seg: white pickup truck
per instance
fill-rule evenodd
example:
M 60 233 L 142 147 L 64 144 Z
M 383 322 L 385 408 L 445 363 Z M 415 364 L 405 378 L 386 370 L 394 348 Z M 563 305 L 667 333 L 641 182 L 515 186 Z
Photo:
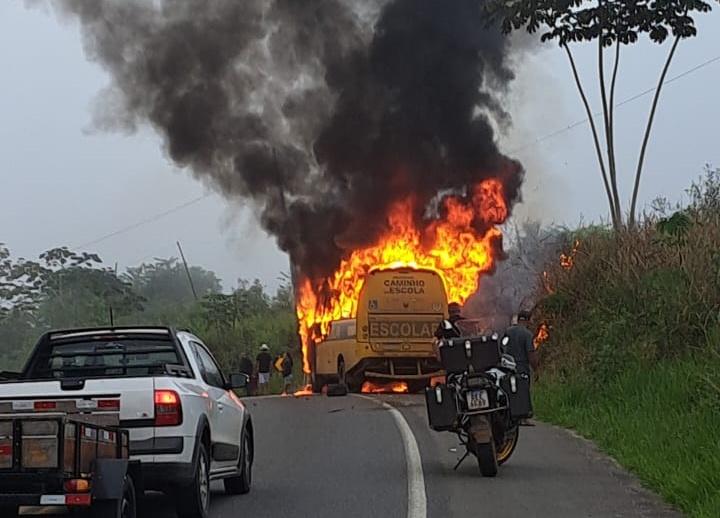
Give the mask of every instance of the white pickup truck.
M 233 494 L 248 493 L 251 484 L 254 444 L 254 431 L 249 412 L 232 390 L 246 386 L 247 378 L 244 374 L 224 375 L 206 346 L 193 334 L 166 327 L 113 327 L 108 328 L 78 329 L 48 332 L 40 338 L 22 373 L 0 373 L 0 405 L 16 411 L 90 413 L 95 418 L 106 414 L 129 432 L 131 460 L 140 462 L 139 490 L 154 489 L 172 494 L 180 517 L 206 518 L 208 514 L 211 480 L 223 479 L 226 492 Z

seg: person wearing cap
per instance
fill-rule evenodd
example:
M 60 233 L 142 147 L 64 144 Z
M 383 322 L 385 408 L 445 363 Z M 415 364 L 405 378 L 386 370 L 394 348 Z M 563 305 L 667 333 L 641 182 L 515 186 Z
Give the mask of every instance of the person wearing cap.
M 268 391 L 268 387 L 270 379 L 271 368 L 273 363 L 273 359 L 269 351 L 267 344 L 263 343 L 260 347 L 260 351 L 256 358 L 258 377 L 258 391 L 260 395 L 266 395 Z
M 462 308 L 460 304 L 456 302 L 451 302 L 453 303 L 448 304 L 449 321 L 454 324 L 459 320 L 463 320 L 466 318 L 462 314 Z
M 448 321 L 453 324 L 454 330 L 455 331 L 449 331 L 444 328 L 443 322 L 440 323 L 434 334 L 435 338 L 433 342 L 433 350 L 436 358 L 441 361 L 440 353 L 439 349 L 442 339 L 451 336 L 456 336 L 452 333 L 458 333 L 462 332 L 458 328 L 454 327 L 459 320 L 464 320 L 462 313 L 462 308 L 460 304 L 456 302 L 452 302 L 448 304 Z
M 513 324 L 506 330 L 505 335 L 509 340 L 505 347 L 505 352 L 514 357 L 516 364 L 517 373 L 527 374 L 532 380 L 532 372 L 537 370 L 539 363 L 538 356 L 533 343 L 533 334 L 528 328 L 531 315 L 529 311 L 521 310 L 517 316 L 517 323 Z M 529 425 L 533 425 L 530 421 L 525 420 L 522 424 Z

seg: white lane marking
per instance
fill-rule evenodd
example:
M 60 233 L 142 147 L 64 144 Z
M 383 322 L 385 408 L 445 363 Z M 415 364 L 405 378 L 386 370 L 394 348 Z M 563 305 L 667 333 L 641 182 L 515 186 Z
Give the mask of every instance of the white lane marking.
M 381 404 L 383 408 L 389 411 L 393 417 L 402 439 L 406 461 L 408 496 L 407 518 L 427 518 L 427 501 L 422 463 L 418 446 L 413 433 L 407 421 L 400 411 L 391 405 L 387 403 L 374 398 L 357 394 L 355 396 Z

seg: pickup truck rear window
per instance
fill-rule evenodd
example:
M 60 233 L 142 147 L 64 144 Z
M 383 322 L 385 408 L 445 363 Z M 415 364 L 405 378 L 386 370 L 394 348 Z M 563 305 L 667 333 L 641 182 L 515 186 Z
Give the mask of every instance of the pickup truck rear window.
M 170 340 L 130 338 L 123 337 L 115 339 L 78 341 L 53 344 L 31 363 L 30 370 L 24 373 L 23 379 L 49 379 L 107 377 L 137 377 L 164 373 L 166 364 L 182 364 L 175 346 Z

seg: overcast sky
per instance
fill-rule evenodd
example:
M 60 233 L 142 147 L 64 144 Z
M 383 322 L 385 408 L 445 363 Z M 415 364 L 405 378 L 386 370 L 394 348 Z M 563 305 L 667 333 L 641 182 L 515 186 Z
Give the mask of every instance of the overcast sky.
M 59 22 L 49 11 L 26 9 L 20 0 L 0 0 L 0 239 L 18 256 L 32 257 L 53 246 L 66 245 L 98 252 L 108 265 L 117 262 L 120 269 L 159 257 L 177 255 L 175 242 L 180 239 L 190 262 L 216 271 L 229 289 L 239 277 L 260 279 L 274 289 L 279 273 L 288 269 L 286 257 L 254 222 L 252 212 L 213 194 L 187 172 L 173 167 L 164 155 L 159 138 L 148 129 L 133 135 L 99 133 L 91 128 L 91 110 L 97 94 L 109 81 L 100 67 L 85 60 L 77 24 Z M 515 125 L 503 138 L 503 149 L 522 160 L 528 170 L 523 202 L 516 214 L 569 224 L 606 218 L 606 202 L 587 123 L 536 144 L 536 140 L 585 118 L 564 54 L 552 45 L 534 51 L 518 61 L 517 80 L 507 104 Z M 705 162 L 720 166 L 720 137 L 719 60 L 665 86 L 647 158 L 641 196 L 643 204 L 661 195 L 677 201 L 692 179 L 701 174 Z M 617 133 L 624 199 L 629 197 L 637 153 L 651 98 L 650 94 L 617 109 Z M 654 86 L 667 49 L 646 43 L 632 48 L 622 57 L 617 99 L 621 101 Z M 699 19 L 699 37 L 680 44 L 668 78 L 674 77 L 720 55 L 720 8 Z M 585 47 L 576 56 L 581 69 L 592 88 L 596 48 Z M 107 235 L 136 224 L 135 228 L 101 240 Z M 160 217 L 165 212 L 187 202 L 185 207 Z M 595 88 L 589 94 L 597 101 Z

